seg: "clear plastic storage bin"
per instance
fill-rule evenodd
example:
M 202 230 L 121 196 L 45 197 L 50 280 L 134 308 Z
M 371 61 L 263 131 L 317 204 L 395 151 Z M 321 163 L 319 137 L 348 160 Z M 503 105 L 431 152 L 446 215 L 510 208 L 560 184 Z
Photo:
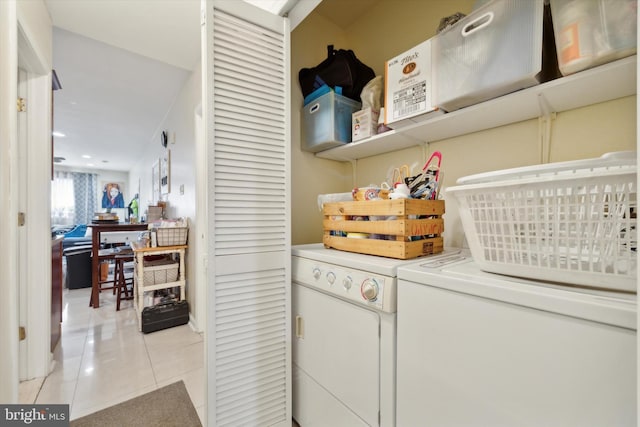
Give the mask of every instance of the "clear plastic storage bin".
M 459 206 L 460 217 L 473 258 L 483 270 L 508 275 L 594 287 L 636 292 L 637 238 L 637 177 L 636 152 L 607 154 L 600 158 L 527 167 L 476 175 L 459 179 L 458 186 L 448 188 L 446 193 L 454 197 Z
M 558 58 L 558 63 L 562 74 L 566 75 L 635 54 L 637 49 L 637 0 L 551 0 L 551 5 Z
M 435 84 L 435 105 L 447 111 L 451 111 L 491 99 L 511 92 L 538 84 L 538 75 L 542 70 L 542 53 L 544 10 L 544 0 L 494 0 L 488 2 L 452 26 L 433 38 L 433 69 Z
M 361 103 L 331 91 L 309 103 L 303 107 L 303 114 L 302 131 L 303 135 L 302 144 L 302 149 L 306 151 L 317 152 L 345 144 L 351 142 L 352 134 L 352 113 L 361 109 Z

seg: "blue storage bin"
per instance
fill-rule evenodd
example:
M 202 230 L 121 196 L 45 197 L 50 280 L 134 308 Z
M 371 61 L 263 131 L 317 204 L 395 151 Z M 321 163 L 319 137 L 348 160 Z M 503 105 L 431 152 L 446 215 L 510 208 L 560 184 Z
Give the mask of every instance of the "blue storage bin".
M 351 142 L 352 130 L 351 132 L 352 117 L 352 113 L 361 110 L 361 103 L 331 91 L 331 92 L 321 96 L 303 107 L 302 136 L 302 149 L 306 151 L 317 152 L 331 148 Z

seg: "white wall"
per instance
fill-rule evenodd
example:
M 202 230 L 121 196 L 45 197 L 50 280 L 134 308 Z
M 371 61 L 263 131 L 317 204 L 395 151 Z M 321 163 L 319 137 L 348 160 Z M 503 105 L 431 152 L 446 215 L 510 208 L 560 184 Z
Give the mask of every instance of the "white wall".
M 194 113 L 196 107 L 201 101 L 201 71 L 198 65 L 185 84 L 163 122 L 158 124 L 158 129 L 149 142 L 144 155 L 130 172 L 130 185 L 136 187 L 140 182 L 140 213 L 144 213 L 148 206 L 157 203 L 152 194 L 151 178 L 152 166 L 166 152 L 160 143 L 160 134 L 164 129 L 170 134 L 170 142 L 167 148 L 170 152 L 171 164 L 171 178 L 170 193 L 162 199 L 168 202 L 167 217 L 183 217 L 192 218 L 195 213 L 195 178 L 194 174 L 195 154 Z M 184 186 L 184 194 L 180 194 L 180 187 Z M 175 134 L 175 143 L 171 142 Z
M 152 165 L 166 152 L 160 143 L 160 133 L 165 129 L 170 136 L 167 148 L 170 152 L 170 169 L 171 181 L 169 194 L 162 197 L 167 203 L 166 217 L 171 218 L 183 217 L 189 219 L 189 242 L 194 242 L 197 234 L 195 218 L 196 207 L 195 144 L 195 110 L 201 102 L 201 67 L 197 65 L 176 99 L 172 107 L 149 142 L 147 149 L 144 155 L 130 172 L 130 188 L 135 188 L 140 182 L 140 214 L 144 214 L 148 206 L 157 202 L 153 200 L 151 183 Z M 187 297 L 192 313 L 196 305 L 195 272 L 195 256 L 192 256 L 193 250 L 187 252 L 186 267 Z M 204 320 L 195 322 L 204 326 Z
M 40 60 L 40 68 L 39 72 L 50 72 L 53 63 L 52 38 L 52 23 L 46 6 L 42 0 L 37 1 L 16 1 L 16 7 L 17 17 L 20 24 L 20 27 L 34 52 Z
M 317 158 L 314 154 L 301 150 L 301 127 L 303 98 L 298 79 L 298 71 L 302 68 L 312 66 L 326 58 L 326 45 L 331 42 L 337 48 L 343 48 L 348 45 L 342 29 L 316 13 L 312 13 L 291 34 L 291 157 L 292 179 L 291 185 L 292 215 L 292 244 L 318 242 L 322 240 L 322 216 L 317 206 L 317 194 L 336 193 L 350 191 L 353 186 L 353 177 L 351 164 Z

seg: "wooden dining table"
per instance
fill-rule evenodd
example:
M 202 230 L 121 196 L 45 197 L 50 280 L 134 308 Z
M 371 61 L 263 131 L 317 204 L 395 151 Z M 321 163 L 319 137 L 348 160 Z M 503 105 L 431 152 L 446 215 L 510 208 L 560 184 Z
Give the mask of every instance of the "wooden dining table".
M 148 229 L 148 224 L 144 223 L 138 223 L 134 224 L 128 223 L 93 223 L 89 226 L 92 228 L 92 289 L 90 306 L 94 308 L 98 308 L 100 304 L 99 297 L 99 268 L 100 258 L 99 254 L 100 248 L 100 237 L 101 233 L 108 232 L 133 231 L 143 231 Z

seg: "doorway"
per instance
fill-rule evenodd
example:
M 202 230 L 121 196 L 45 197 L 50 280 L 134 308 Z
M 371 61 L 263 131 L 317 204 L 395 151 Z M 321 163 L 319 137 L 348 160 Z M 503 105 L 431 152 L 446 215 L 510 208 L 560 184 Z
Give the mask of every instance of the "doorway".
M 24 106 L 17 117 L 18 160 L 15 164 L 17 183 L 17 207 L 20 219 L 16 229 L 16 239 L 18 299 L 18 317 L 20 325 L 26 331 L 25 338 L 19 345 L 19 379 L 27 379 L 46 376 L 49 371 L 51 362 L 50 339 L 50 316 L 41 316 L 51 311 L 51 268 L 33 268 L 33 260 L 51 260 L 50 226 L 48 216 L 38 214 L 49 210 L 49 200 L 41 194 L 49 194 L 51 175 L 51 157 L 52 149 L 50 141 L 51 70 L 42 54 L 37 52 L 22 22 L 18 22 L 18 94 L 24 101 Z

